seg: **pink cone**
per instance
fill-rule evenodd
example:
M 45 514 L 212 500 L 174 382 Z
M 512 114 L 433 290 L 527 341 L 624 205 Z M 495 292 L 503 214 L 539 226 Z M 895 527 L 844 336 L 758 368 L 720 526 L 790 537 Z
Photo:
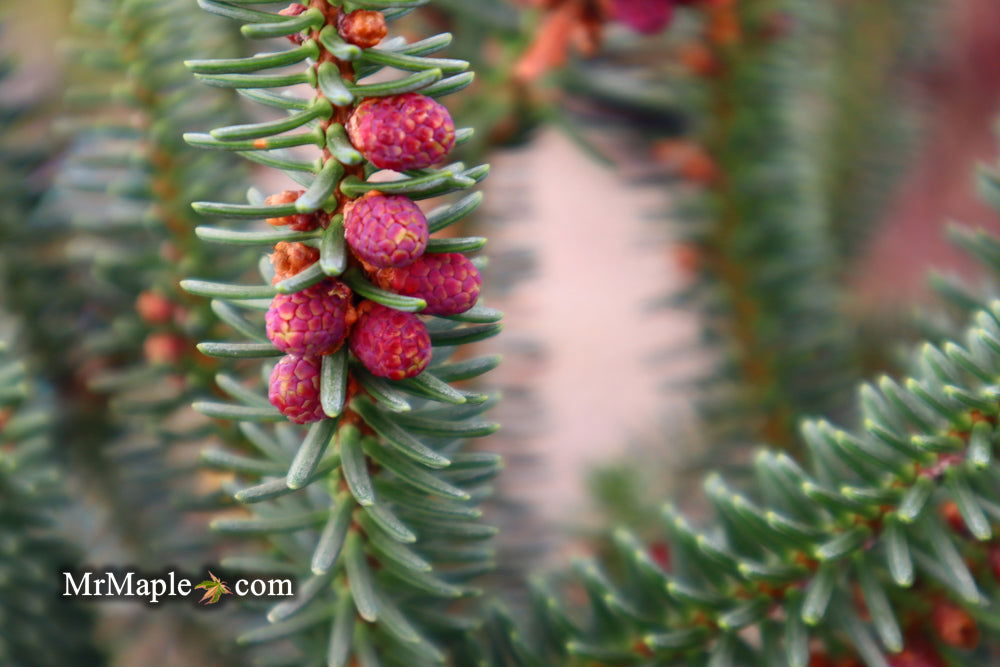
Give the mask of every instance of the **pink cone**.
M 352 331 L 350 339 L 350 350 L 373 375 L 394 380 L 399 380 L 419 375 L 429 364 L 432 354 L 432 346 L 427 328 L 419 318 L 412 314 L 399 311 L 371 302 L 365 302 L 359 308 L 359 318 Z
M 320 359 L 312 357 L 297 357 L 289 355 L 282 358 L 276 365 L 271 375 L 269 385 L 269 400 L 281 413 L 294 423 L 301 424 L 319 421 L 325 417 L 320 400 Z

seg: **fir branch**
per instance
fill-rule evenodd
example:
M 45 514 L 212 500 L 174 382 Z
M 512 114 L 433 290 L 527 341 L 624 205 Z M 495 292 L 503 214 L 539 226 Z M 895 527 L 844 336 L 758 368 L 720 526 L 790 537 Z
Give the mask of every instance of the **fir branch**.
M 414 3 L 365 1 L 351 4 L 315 0 L 275 13 L 215 2 L 202 2 L 203 8 L 244 22 L 242 31 L 247 37 L 284 36 L 294 44 L 288 51 L 240 60 L 196 60 L 187 63 L 206 83 L 236 88 L 247 97 L 290 113 L 271 121 L 185 135 L 191 145 L 236 152 L 284 172 L 306 188 L 264 197 L 251 190 L 247 204 L 195 202 L 195 209 L 214 218 L 259 218 L 313 237 L 281 240 L 270 260 L 260 264 L 265 287 L 187 280 L 181 285 L 191 293 L 213 297 L 217 316 L 251 342 L 206 342 L 201 350 L 223 357 L 290 355 L 262 370 L 272 373 L 266 398 L 254 373 L 249 381 L 226 376 L 219 384 L 237 403 L 197 403 L 196 408 L 213 417 L 233 420 L 261 456 L 245 457 L 226 450 L 205 455 L 214 467 L 230 470 L 239 480 L 229 491 L 251 516 L 212 522 L 218 532 L 266 539 L 268 558 L 300 575 L 299 598 L 272 607 L 267 624 L 242 636 L 244 645 L 291 640 L 299 660 L 340 665 L 372 661 L 441 664 L 446 658 L 434 641 L 442 629 L 461 622 L 452 615 L 474 591 L 468 580 L 491 567 L 490 550 L 481 546 L 495 531 L 474 521 L 500 463 L 496 458 L 465 452 L 465 439 L 490 434 L 496 426 L 475 420 L 489 396 L 452 387 L 445 379 L 465 379 L 486 372 L 495 364 L 471 361 L 457 372 L 448 361 L 458 346 L 497 334 L 499 312 L 471 307 L 479 288 L 449 296 L 460 301 L 443 303 L 440 296 L 399 294 L 408 284 L 396 281 L 413 261 L 473 266 L 458 253 L 475 251 L 483 244 L 477 240 L 426 243 L 427 256 L 392 261 L 364 241 L 378 230 L 380 206 L 402 207 L 416 221 L 424 216 L 412 201 L 461 191 L 481 181 L 489 170 L 457 163 L 433 168 L 451 146 L 450 129 L 433 138 L 400 136 L 403 153 L 379 144 L 381 134 L 365 135 L 362 117 L 381 118 L 380 104 L 393 104 L 404 115 L 412 104 L 427 109 L 437 128 L 450 128 L 450 119 L 430 99 L 468 85 L 463 63 L 428 55 L 449 40 L 441 36 L 410 44 L 382 33 L 384 22 L 406 13 Z M 202 238 L 224 245 L 269 245 L 279 239 L 244 226 L 229 231 L 201 230 Z M 427 215 L 429 232 L 455 222 L 476 208 L 465 198 Z M 319 328 L 285 330 L 282 320 L 321 311 L 328 314 Z M 276 148 L 306 145 L 315 161 L 301 162 Z M 395 368 L 397 356 L 429 353 L 434 345 L 430 366 L 412 356 L 413 367 Z M 292 97 L 269 89 L 303 82 L 313 90 Z M 403 72 L 399 78 L 369 82 L 386 65 Z M 376 317 L 394 317 L 391 327 L 364 334 Z M 384 357 L 400 328 L 413 339 Z M 398 172 L 397 180 L 372 180 L 370 175 L 387 166 Z M 290 62 L 290 74 L 274 77 L 268 70 Z M 425 309 L 440 314 L 420 319 L 408 313 Z M 467 141 L 472 131 L 456 130 L 455 142 Z M 253 310 L 268 309 L 265 328 Z M 319 310 L 298 310 L 298 303 L 314 303 Z M 222 562 L 239 567 L 240 557 Z
M 58 469 L 50 463 L 52 426 L 48 410 L 37 404 L 23 366 L 10 358 L 4 345 L 0 345 L 0 540 L 3 544 L 3 558 L 0 562 L 0 596 L 4 602 L 0 614 L 4 628 L 0 638 L 0 662 L 11 665 L 28 664 L 42 667 L 71 664 L 103 665 L 104 657 L 94 644 L 94 617 L 76 601 L 61 598 L 59 573 L 69 567 L 81 565 L 80 554 L 55 524 L 67 507 L 63 478 Z M 59 641 L 51 641 L 53 633 L 58 634 Z
M 774 23 L 781 20 L 801 29 L 810 25 L 808 3 L 767 1 L 727 5 L 708 14 L 706 40 L 716 66 L 705 80 L 705 104 L 695 131 L 704 148 L 704 165 L 691 173 L 707 190 L 684 235 L 697 277 L 689 291 L 702 306 L 706 341 L 721 341 L 723 360 L 701 405 L 707 424 L 715 424 L 712 441 L 761 439 L 783 448 L 795 449 L 795 424 L 801 416 L 843 408 L 844 391 L 852 375 L 851 338 L 844 319 L 835 279 L 837 266 L 829 246 L 829 234 L 816 193 L 815 166 L 795 154 L 800 134 L 789 109 L 802 102 L 797 58 L 817 34 L 803 29 L 800 34 L 775 30 Z
M 752 491 L 735 491 L 716 473 L 706 479 L 705 490 L 716 516 L 698 526 L 669 505 L 661 511 L 668 546 L 645 544 L 624 528 L 613 532 L 614 553 L 602 563 L 585 560 L 564 576 L 537 584 L 533 627 L 526 633 L 498 608 L 486 634 L 467 636 L 462 650 L 489 664 L 746 664 L 803 666 L 831 659 L 860 660 L 869 665 L 911 664 L 906 660 L 945 664 L 984 664 L 996 650 L 997 627 L 993 612 L 998 589 L 996 528 L 1000 515 L 995 455 L 1000 404 L 994 380 L 1000 372 L 1000 301 L 986 299 L 972 314 L 964 333 L 940 344 L 926 343 L 911 354 L 911 376 L 898 380 L 885 376 L 858 388 L 859 426 L 847 431 L 821 419 L 800 421 L 800 442 L 809 454 L 804 466 L 778 450 L 761 451 L 752 465 L 757 484 Z M 995 270 L 999 241 L 983 233 L 965 232 L 962 243 Z M 574 604 L 569 604 L 557 593 L 560 587 Z

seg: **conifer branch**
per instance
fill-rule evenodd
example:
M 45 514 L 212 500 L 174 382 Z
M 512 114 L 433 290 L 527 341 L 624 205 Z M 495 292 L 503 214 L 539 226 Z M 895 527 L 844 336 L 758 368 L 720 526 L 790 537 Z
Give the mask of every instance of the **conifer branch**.
M 266 196 L 251 188 L 246 203 L 195 202 L 195 211 L 222 219 L 266 219 L 275 233 L 245 226 L 198 229 L 205 242 L 276 247 L 261 263 L 262 286 L 187 280 L 181 286 L 192 294 L 211 297 L 215 314 L 243 340 L 202 342 L 202 353 L 221 358 L 285 357 L 262 368 L 270 377 L 265 397 L 256 379 L 220 378 L 219 386 L 234 402 L 200 402 L 194 407 L 212 417 L 235 421 L 258 456 L 221 452 L 205 454 L 212 464 L 237 476 L 229 491 L 248 513 L 212 522 L 218 533 L 264 537 L 269 545 L 264 560 L 300 574 L 298 598 L 271 607 L 267 624 L 242 636 L 244 645 L 291 639 L 301 660 L 343 665 L 375 659 L 437 665 L 446 660 L 435 638 L 471 620 L 451 615 L 474 591 L 469 580 L 491 567 L 491 551 L 484 544 L 495 530 L 476 521 L 500 463 L 498 457 L 465 451 L 465 440 L 490 434 L 497 426 L 476 418 L 490 404 L 488 395 L 450 386 L 448 379 L 473 379 L 494 367 L 495 359 L 449 361 L 457 347 L 498 334 L 500 313 L 476 304 L 480 282 L 477 262 L 464 257 L 482 247 L 481 239 L 438 241 L 427 236 L 473 212 L 481 198 L 467 195 L 426 214 L 416 201 L 465 191 L 486 177 L 489 168 L 455 163 L 437 166 L 455 144 L 468 140 L 472 130 L 457 129 L 437 98 L 465 87 L 472 80 L 465 63 L 435 55 L 451 41 L 447 34 L 416 42 L 388 36 L 388 25 L 418 4 L 404 0 L 294 3 L 278 13 L 205 0 L 202 9 L 241 21 L 247 38 L 284 37 L 293 44 L 287 51 L 234 60 L 190 60 L 187 66 L 207 84 L 234 88 L 247 97 L 289 114 L 259 123 L 229 126 L 184 136 L 191 145 L 237 153 L 285 173 L 304 188 Z M 387 67 L 400 71 L 395 79 L 371 78 Z M 273 88 L 303 84 L 307 87 L 281 93 Z M 396 174 L 388 179 L 371 178 L 386 168 Z M 292 64 L 290 73 L 275 75 L 273 68 Z

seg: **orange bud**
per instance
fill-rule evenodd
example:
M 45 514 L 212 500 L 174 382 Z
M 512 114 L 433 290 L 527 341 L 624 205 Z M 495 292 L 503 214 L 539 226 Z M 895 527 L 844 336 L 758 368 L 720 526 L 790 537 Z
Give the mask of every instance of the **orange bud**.
M 965 609 L 946 601 L 939 601 L 934 607 L 931 617 L 933 626 L 940 639 L 947 644 L 961 649 L 970 650 L 976 647 L 980 640 L 980 631 L 976 622 L 973 618 Z
M 724 6 L 720 7 L 713 7 L 710 11 L 708 29 L 708 37 L 711 42 L 723 46 L 730 46 L 740 41 L 742 30 L 737 15 L 730 7 Z
M 138 297 L 136 301 L 136 309 L 140 317 L 146 322 L 153 325 L 160 325 L 168 323 L 172 319 L 174 312 L 174 304 L 161 294 L 151 291 L 143 291 Z
M 953 501 L 947 501 L 940 506 L 940 513 L 952 530 L 963 535 L 967 533 L 967 528 L 957 504 Z
M 722 69 L 721 64 L 711 49 L 703 43 L 696 42 L 683 47 L 678 53 L 678 59 L 685 68 L 695 75 L 703 77 L 712 77 L 718 75 Z
M 304 244 L 295 242 L 279 242 L 275 247 L 274 252 L 269 257 L 275 271 L 275 275 L 272 281 L 275 284 L 299 273 L 317 261 L 321 255 L 318 250 Z
M 303 232 L 315 230 L 319 225 L 318 214 L 293 214 L 286 216 L 274 218 L 269 218 L 265 221 L 273 226 L 280 226 L 289 225 L 290 229 Z M 269 206 L 288 204 L 294 202 L 303 194 L 305 190 L 287 190 L 268 196 L 265 200 L 265 204 Z
M 581 6 L 576 2 L 563 2 L 545 17 L 541 26 L 533 41 L 515 66 L 515 78 L 521 82 L 529 83 L 538 79 L 550 70 L 564 64 L 567 60 L 570 43 L 582 18 Z
M 642 640 L 636 640 L 632 646 L 632 651 L 639 656 L 646 658 L 651 658 L 655 655 L 651 648 Z
M 340 14 L 337 22 L 338 34 L 346 41 L 362 48 L 371 48 L 380 43 L 388 33 L 386 20 L 382 12 L 370 10 L 357 10 L 352 12 Z
M 673 246 L 672 250 L 673 258 L 678 267 L 685 276 L 690 278 L 696 275 L 700 269 L 702 257 L 700 251 L 696 245 L 692 243 L 678 243 Z
M 656 142 L 652 148 L 652 156 L 654 160 L 682 178 L 695 183 L 708 184 L 714 181 L 719 175 L 714 161 L 707 151 L 699 145 L 691 141 L 683 139 L 667 139 Z
M 154 333 L 147 337 L 144 343 L 144 352 L 147 359 L 152 365 L 175 365 L 183 358 L 188 348 L 188 343 L 178 335 L 169 333 Z

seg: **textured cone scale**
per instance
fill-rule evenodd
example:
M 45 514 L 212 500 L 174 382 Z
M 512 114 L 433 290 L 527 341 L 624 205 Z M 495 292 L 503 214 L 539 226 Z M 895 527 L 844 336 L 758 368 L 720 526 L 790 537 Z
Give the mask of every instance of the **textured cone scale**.
M 409 266 L 399 269 L 386 269 L 378 273 L 377 280 L 382 287 L 400 294 L 424 299 L 428 305 L 421 313 L 435 315 L 455 315 L 465 312 L 475 305 L 479 295 L 482 281 L 479 271 L 470 260 L 460 253 L 427 254 Z
M 281 413 L 294 423 L 302 424 L 319 421 L 325 417 L 320 400 L 320 375 L 321 363 L 319 358 L 307 357 L 298 357 L 289 355 L 282 358 L 275 366 L 271 374 L 269 384 L 269 400 Z
M 447 108 L 430 98 L 415 92 L 400 95 L 366 99 L 354 111 L 347 125 L 347 129 L 352 143 L 371 162 L 378 168 L 398 171 L 425 168 L 439 162 L 450 152 L 455 142 L 455 126 Z
M 338 34 L 346 41 L 362 48 L 370 48 L 375 46 L 383 40 L 388 32 L 386 19 L 381 12 L 372 10 L 357 10 L 352 12 L 340 14 L 337 22 Z
M 429 236 L 428 223 L 421 209 L 409 198 L 402 196 L 386 196 L 379 193 L 373 193 L 351 203 L 346 209 L 345 222 L 346 238 L 348 243 L 361 259 L 378 268 L 402 267 L 413 263 L 425 252 Z
M 370 302 L 365 302 L 359 308 L 359 317 L 351 333 L 350 344 L 351 351 L 371 373 L 379 377 L 397 380 L 413 377 L 420 374 L 429 364 L 432 354 L 431 342 L 426 326 L 415 315 L 398 311 Z
M 671 23 L 674 15 L 674 0 L 613 0 L 613 14 L 615 19 L 623 23 L 635 31 L 644 34 L 654 34 L 662 31 Z
M 291 294 L 280 294 L 274 298 L 265 318 L 268 339 L 281 351 L 292 354 L 320 356 L 330 354 L 337 350 L 345 339 L 352 319 L 351 306 L 351 290 L 345 285 L 335 280 L 325 280 L 307 289 Z

